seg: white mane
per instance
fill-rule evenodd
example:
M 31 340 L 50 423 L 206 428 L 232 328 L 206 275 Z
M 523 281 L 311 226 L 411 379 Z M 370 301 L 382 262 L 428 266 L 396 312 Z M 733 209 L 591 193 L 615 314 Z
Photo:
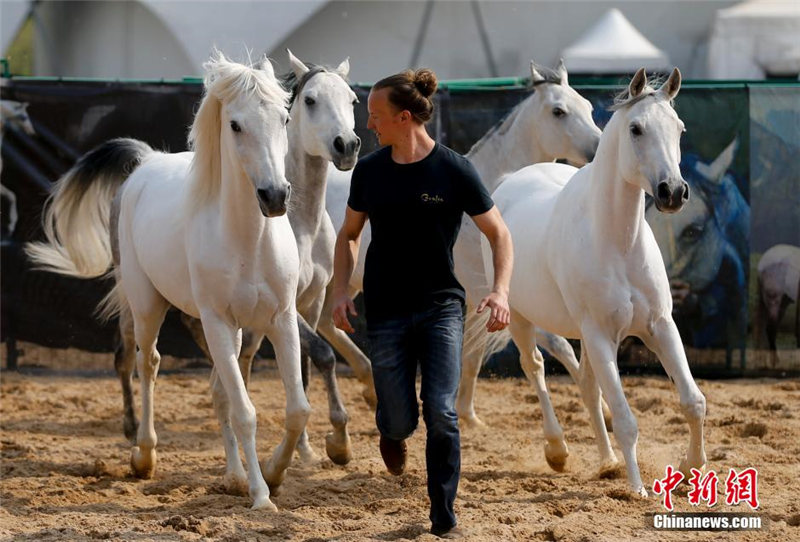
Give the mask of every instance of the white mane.
M 266 71 L 257 66 L 250 66 L 230 61 L 220 51 L 215 51 L 210 60 L 203 64 L 206 74 L 204 80 L 204 96 L 194 120 L 188 138 L 189 147 L 195 154 L 191 164 L 192 204 L 197 205 L 209 199 L 218 193 L 221 180 L 220 123 L 222 103 L 229 102 L 241 96 L 283 106 L 288 108 L 290 94 L 282 88 L 275 78 Z

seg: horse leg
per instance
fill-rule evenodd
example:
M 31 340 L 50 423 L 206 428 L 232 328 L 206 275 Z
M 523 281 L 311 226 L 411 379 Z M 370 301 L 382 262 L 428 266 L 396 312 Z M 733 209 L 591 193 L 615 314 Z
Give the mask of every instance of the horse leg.
M 325 385 L 328 398 L 329 418 L 334 430 L 326 435 L 326 452 L 329 458 L 335 463 L 341 465 L 347 464 L 352 458 L 351 442 L 347 429 L 348 416 L 341 398 L 335 373 L 336 361 L 335 355 L 331 347 L 313 331 L 312 327 L 298 314 L 298 322 L 301 339 L 301 344 L 307 347 L 308 356 L 322 375 Z
M 335 327 L 333 323 L 332 312 L 333 307 L 332 280 L 326 292 L 317 330 L 319 334 L 327 340 L 335 350 L 342 354 L 359 381 L 363 385 L 362 396 L 371 409 L 375 410 L 377 402 L 370 361 L 366 356 L 345 332 Z
M 625 458 L 628 481 L 630 489 L 635 493 L 643 497 L 648 495 L 643 485 L 637 461 L 636 452 L 638 437 L 638 429 L 637 422 L 626 400 L 619 375 L 616 357 L 618 344 L 611 338 L 612 334 L 605 332 L 597 327 L 591 320 L 581 326 L 582 344 L 586 351 L 596 379 L 610 407 L 614 422 L 614 435 L 623 452 Z
M 134 410 L 134 401 L 132 388 L 133 382 L 133 371 L 136 361 L 136 344 L 134 332 L 133 318 L 129 307 L 125 305 L 119 315 L 119 323 L 120 343 L 115 352 L 114 363 L 116 372 L 120 380 L 123 397 L 123 427 L 125 436 L 131 443 L 135 442 L 138 424 Z
M 462 371 L 456 403 L 456 410 L 460 423 L 466 427 L 475 429 L 487 426 L 476 414 L 474 408 L 474 395 L 488 337 L 485 327 L 486 317 L 475 313 L 474 307 L 467 303 L 467 318 L 465 326 L 462 354 Z
M 583 401 L 589 413 L 591 422 L 595 435 L 601 460 L 600 472 L 606 472 L 616 469 L 619 464 L 610 442 L 607 430 L 608 424 L 601 406 L 603 403 L 598 384 L 595 378 L 586 348 L 582 345 L 581 352 L 581 360 L 579 368 L 577 383 L 579 387 Z
M 260 347 L 263 337 L 264 336 L 247 329 L 242 329 L 241 346 L 241 350 L 238 359 L 240 369 L 246 388 L 249 388 L 249 382 L 251 374 L 252 362 L 255 355 Z M 199 319 L 194 318 L 184 313 L 181 313 L 181 319 L 183 324 L 190 332 L 195 342 L 200 348 L 209 360 L 213 362 L 204 334 L 202 324 Z
M 688 479 L 691 475 L 690 469 L 694 468 L 701 470 L 705 467 L 706 461 L 703 436 L 703 425 L 706 412 L 706 399 L 696 384 L 691 374 L 681 339 L 676 325 L 670 320 L 660 320 L 656 323 L 651 337 L 644 334 L 641 338 L 645 343 L 659 358 L 665 370 L 674 383 L 679 394 L 681 408 L 690 428 L 689 448 L 685 457 L 681 462 L 679 469 Z
M 257 420 L 256 411 L 247 393 L 237 360 L 241 343 L 241 339 L 237 329 L 224 321 L 211 311 L 203 311 L 200 315 L 207 344 L 213 360 L 216 374 L 223 390 L 216 393 L 215 409 L 221 421 L 230 418 L 233 433 L 241 443 L 248 466 L 247 473 L 249 494 L 253 502 L 252 509 L 268 508 L 278 510 L 269 498 L 269 490 L 260 470 L 257 456 L 255 439 Z M 235 443 L 225 441 L 226 455 L 230 457 L 228 446 Z M 228 465 L 236 472 L 236 464 Z M 214 385 L 215 392 L 219 389 L 220 385 Z
M 145 288 L 138 288 L 136 303 L 137 307 L 131 306 L 134 326 L 135 341 L 138 348 L 136 355 L 137 369 L 141 385 L 142 412 L 135 445 L 131 451 L 131 464 L 134 474 L 141 478 L 151 478 L 154 473 L 157 460 L 155 448 L 157 444 L 157 437 L 154 426 L 154 387 L 160 363 L 160 356 L 156 348 L 158 333 L 169 306 L 148 282 Z
M 579 365 L 572 347 L 566 339 L 537 327 L 536 330 L 536 343 L 546 350 L 562 364 L 568 371 L 574 382 L 579 383 L 581 378 L 579 371 Z M 612 431 L 612 421 L 610 411 L 604 400 L 600 397 L 601 405 L 606 431 Z M 586 404 L 587 408 L 591 408 L 589 404 Z
M 310 373 L 310 357 L 308 353 L 310 349 L 309 329 L 305 322 L 301 323 L 301 319 L 298 314 L 298 324 L 300 340 L 300 366 L 301 380 L 304 393 L 307 397 Z M 320 457 L 311 446 L 306 428 L 304 427 L 297 442 L 296 447 L 301 463 L 308 464 L 313 464 L 320 461 Z
M 263 335 L 248 329 L 242 329 L 242 340 L 241 351 L 239 355 L 238 361 L 240 369 L 245 385 L 249 390 L 249 385 L 253 361 L 255 356 L 260 348 L 263 339 Z
M 212 367 L 212 394 L 214 406 L 221 427 L 226 456 L 226 472 L 223 479 L 223 484 L 228 494 L 246 495 L 248 490 L 247 476 L 242 464 L 238 451 L 238 441 L 232 426 L 231 422 L 229 401 L 220 380 L 216 374 L 216 370 Z M 238 363 L 241 375 L 246 389 L 248 389 L 253 359 L 260 346 L 263 336 L 246 329 L 242 329 L 239 347 Z
M 536 391 L 543 416 L 543 425 L 545 440 L 545 458 L 552 469 L 559 472 L 563 471 L 569 452 L 564 438 L 563 431 L 555 414 L 544 377 L 544 360 L 536 345 L 535 326 L 516 312 L 512 310 L 510 329 L 512 337 L 520 352 L 520 359 L 523 370 Z
M 306 426 L 311 410 L 302 382 L 300 367 L 300 343 L 296 316 L 288 313 L 287 317 L 279 318 L 271 329 L 267 330 L 267 335 L 275 350 L 277 362 L 286 394 L 286 417 L 284 438 L 275 449 L 271 458 L 262 465 L 262 471 L 272 491 L 276 491 L 284 479 L 286 470 L 291 463 L 292 455 Z
M 235 495 L 246 495 L 248 491 L 248 485 L 247 474 L 244 468 L 239 454 L 238 441 L 231 422 L 229 401 L 221 382 L 213 366 L 210 379 L 213 405 L 220 425 L 226 458 L 226 470 L 223 479 L 223 486 L 227 493 Z M 243 329 L 241 333 L 241 339 L 237 338 L 238 361 L 242 377 L 246 388 L 248 387 L 252 360 L 261 342 L 261 336 L 255 335 L 252 331 Z M 181 321 L 190 332 L 194 340 L 209 360 L 213 362 L 205 337 L 201 321 L 181 312 Z

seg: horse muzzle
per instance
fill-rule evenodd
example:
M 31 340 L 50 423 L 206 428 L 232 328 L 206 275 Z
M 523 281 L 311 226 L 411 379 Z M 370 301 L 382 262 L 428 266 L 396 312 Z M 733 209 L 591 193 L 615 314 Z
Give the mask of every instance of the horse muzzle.
M 346 171 L 352 169 L 356 164 L 361 145 L 361 139 L 355 135 L 351 138 L 346 138 L 338 135 L 333 142 L 332 158 L 335 167 L 341 171 Z
M 282 216 L 287 212 L 288 204 L 291 194 L 291 185 L 285 182 L 285 186 L 279 188 L 275 187 L 257 189 L 256 194 L 260 209 L 263 215 L 268 218 Z
M 682 179 L 678 181 L 663 181 L 659 182 L 654 193 L 654 199 L 656 207 L 659 211 L 667 213 L 674 213 L 680 211 L 685 203 L 689 200 L 690 194 L 690 189 L 688 183 Z

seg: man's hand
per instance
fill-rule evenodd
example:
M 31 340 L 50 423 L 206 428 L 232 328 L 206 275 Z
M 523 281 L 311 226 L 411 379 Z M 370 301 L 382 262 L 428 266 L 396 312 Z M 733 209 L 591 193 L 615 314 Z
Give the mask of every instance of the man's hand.
M 480 313 L 488 306 L 492 312 L 486 327 L 488 332 L 494 332 L 502 330 L 510 324 L 510 311 L 508 303 L 507 295 L 496 292 L 492 292 L 481 300 L 476 312 Z
M 355 330 L 349 322 L 348 312 L 354 316 L 358 315 L 353 302 L 347 293 L 336 295 L 333 310 L 333 321 L 336 327 L 348 333 L 354 334 Z

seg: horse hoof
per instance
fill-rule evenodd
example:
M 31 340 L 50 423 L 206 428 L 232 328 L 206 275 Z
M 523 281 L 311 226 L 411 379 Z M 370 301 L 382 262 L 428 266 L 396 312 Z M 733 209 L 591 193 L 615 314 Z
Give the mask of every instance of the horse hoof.
M 134 475 L 139 478 L 146 479 L 150 479 L 154 475 L 156 462 L 157 461 L 155 449 L 151 449 L 148 451 L 144 451 L 138 446 L 134 446 L 131 451 L 131 465 Z
M 249 487 L 247 477 L 240 473 L 226 473 L 223 479 L 223 486 L 226 494 L 240 496 L 248 496 L 249 492 Z
M 545 457 L 547 462 L 551 469 L 557 472 L 563 472 L 565 468 L 566 463 L 569 453 L 566 444 L 560 445 L 552 445 L 548 442 L 545 446 Z
M 480 419 L 480 418 L 473 414 L 474 415 L 469 416 L 459 417 L 459 422 L 462 427 L 468 430 L 482 430 L 488 428 L 487 424 Z
M 632 487 L 632 491 L 635 496 L 642 499 L 647 499 L 649 496 L 647 490 L 643 487 L 638 488 L 638 490 Z
M 371 410 L 375 411 L 377 407 L 377 397 L 374 388 L 366 385 L 362 391 L 362 396 L 365 401 Z
M 138 422 L 135 418 L 133 419 L 125 419 L 123 423 L 123 428 L 124 434 L 127 440 L 133 444 L 135 444 L 138 430 Z
M 255 499 L 251 507 L 252 510 L 264 510 L 268 511 L 277 512 L 278 510 L 276 505 L 271 501 L 267 495 L 263 495 Z
M 328 433 L 326 436 L 326 452 L 329 458 L 337 465 L 346 465 L 351 461 L 352 457 L 351 444 L 349 435 L 345 433 L 344 443 L 340 442 L 336 437 L 334 433 Z
M 315 465 L 321 461 L 321 457 L 309 446 L 304 447 L 297 449 L 298 454 L 298 458 L 300 465 L 307 466 L 311 466 Z
M 706 464 L 704 460 L 691 463 L 686 456 L 680 462 L 678 470 L 683 474 L 686 480 L 692 477 L 691 469 L 694 468 L 704 473 L 706 469 Z
M 262 465 L 262 474 L 272 495 L 277 495 L 279 489 L 285 478 L 286 470 L 278 470 L 274 465 L 272 459 L 271 459 Z

